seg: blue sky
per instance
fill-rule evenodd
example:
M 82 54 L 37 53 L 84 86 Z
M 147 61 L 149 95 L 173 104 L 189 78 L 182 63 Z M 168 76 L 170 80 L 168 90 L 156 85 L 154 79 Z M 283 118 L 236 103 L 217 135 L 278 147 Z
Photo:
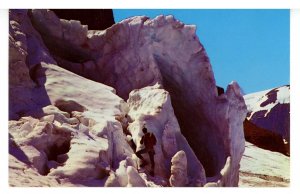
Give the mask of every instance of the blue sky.
M 233 80 L 237 81 L 243 89 L 245 93 L 250 93 L 276 87 L 290 83 L 290 14 L 289 10 L 198 10 L 194 9 L 190 10 L 177 9 L 177 10 L 168 9 L 162 10 L 157 9 L 151 10 L 143 9 L 127 10 L 124 9 L 120 10 L 114 10 L 115 21 L 118 22 L 129 17 L 139 15 L 144 15 L 153 18 L 159 15 L 174 15 L 176 19 L 180 20 L 186 24 L 195 24 L 197 27 L 197 34 L 201 42 L 204 46 L 207 52 L 211 62 L 217 84 L 225 88 Z

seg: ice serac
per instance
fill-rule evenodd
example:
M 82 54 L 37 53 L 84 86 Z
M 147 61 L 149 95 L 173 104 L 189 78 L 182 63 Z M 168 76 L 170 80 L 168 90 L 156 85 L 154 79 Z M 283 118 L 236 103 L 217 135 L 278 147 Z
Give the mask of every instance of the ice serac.
M 188 163 L 187 173 L 189 177 L 189 181 L 186 185 L 190 184 L 192 186 L 200 186 L 206 184 L 205 172 L 203 167 L 193 152 L 184 136 L 181 133 L 180 128 L 174 113 L 171 103 L 171 99 L 169 94 L 166 90 L 162 89 L 160 85 L 156 83 L 156 85 L 134 90 L 129 95 L 128 104 L 130 108 L 128 114 L 133 121 L 128 127 L 133 136 L 133 139 L 137 146 L 137 150 L 144 148 L 140 144 L 140 140 L 143 134 L 142 129 L 144 126 L 156 136 L 157 142 L 155 149 L 155 157 L 154 155 L 155 166 L 154 173 L 163 177 L 166 178 L 170 177 L 171 161 L 172 157 L 179 151 L 182 150 L 186 153 L 187 165 Z M 145 157 L 149 161 L 148 157 L 145 153 Z
M 146 185 L 145 181 L 141 178 L 136 169 L 130 166 L 127 168 L 128 180 L 128 187 L 135 187 L 133 186 L 140 187 L 145 187 Z
M 231 119 L 232 115 L 238 120 L 244 120 L 244 114 L 238 114 L 244 110 L 236 110 L 235 106 L 231 107 L 230 99 L 225 94 L 218 96 L 214 77 L 209 59 L 203 47 L 195 34 L 195 26 L 183 24 L 171 16 L 159 16 L 153 19 L 143 16 L 133 17 L 122 21 L 103 31 L 87 31 L 87 37 L 83 43 L 72 42 L 59 34 L 68 32 L 63 30 L 66 25 L 73 25 L 55 17 L 56 24 L 48 20 L 49 12 L 44 10 L 33 10 L 31 18 L 36 28 L 42 33 L 45 40 L 51 40 L 64 43 L 64 45 L 56 44 L 55 50 L 48 42 L 52 54 L 57 49 L 63 48 L 70 44 L 69 51 L 73 50 L 77 51 L 76 61 L 70 61 L 66 57 L 58 61 L 59 65 L 90 79 L 106 84 L 115 88 L 118 95 L 126 100 L 133 89 L 138 89 L 158 83 L 171 94 L 173 108 L 183 134 L 186 138 L 205 170 L 207 177 L 218 177 L 226 162 L 227 158 L 233 154 L 231 162 L 235 163 L 234 167 L 238 167 L 240 151 L 235 152 L 233 147 L 245 139 L 235 139 L 233 132 L 238 132 L 237 138 L 239 138 L 243 127 L 230 123 L 235 121 Z M 236 88 L 232 98 L 241 105 L 241 109 L 246 109 L 241 98 L 235 98 L 241 95 Z M 237 184 L 237 180 L 228 183 L 228 186 Z M 79 38 L 86 33 L 77 31 Z M 58 30 L 46 30 L 52 26 Z M 63 58 L 56 53 L 57 58 Z
M 243 128 L 241 124 L 245 117 L 246 108 L 237 83 L 230 84 L 224 94 L 218 95 L 212 68 L 205 51 L 195 33 L 195 26 L 183 24 L 171 16 L 159 16 L 153 19 L 142 16 L 129 18 L 103 31 L 89 31 L 87 26 L 78 21 L 59 19 L 51 10 L 30 10 L 21 12 L 13 11 L 11 18 L 21 16 L 25 19 L 18 23 L 25 29 L 17 28 L 28 38 L 33 38 L 28 43 L 21 38 L 21 43 L 32 49 L 23 55 L 21 50 L 15 53 L 19 55 L 28 80 L 27 66 L 35 87 L 34 92 L 30 92 L 34 98 L 34 103 L 27 102 L 20 111 L 17 106 L 11 109 L 13 117 L 17 119 L 30 115 L 46 126 L 50 126 L 49 130 L 38 128 L 33 137 L 37 136 L 34 146 L 39 151 L 48 151 L 40 143 L 40 138 L 49 138 L 54 131 L 63 131 L 65 135 L 71 133 L 71 139 L 67 138 L 70 145 L 70 150 L 58 157 L 65 165 L 61 166 L 52 161 L 48 163 L 49 177 L 56 177 L 60 180 L 65 180 L 64 185 L 91 185 L 95 183 L 105 185 L 96 178 L 109 176 L 106 186 L 131 185 L 144 184 L 130 165 L 123 168 L 119 165 L 128 157 L 136 160 L 123 135 L 121 123 L 114 118 L 127 114 L 135 120 L 128 126 L 139 149 L 139 140 L 142 134 L 141 130 L 143 123 L 157 136 L 155 175 L 153 185 L 146 174 L 140 173 L 147 186 L 155 185 L 162 178 L 168 180 L 170 176 L 171 159 L 177 151 L 183 150 L 187 158 L 188 185 L 201 186 L 207 183 L 216 186 L 237 186 L 239 164 L 244 147 Z M 19 137 L 15 133 L 13 138 L 18 142 Z M 31 129 L 27 123 L 23 129 Z M 128 98 L 129 112 L 125 102 Z M 84 166 L 77 169 L 79 163 Z M 163 179 L 160 185 L 166 185 Z M 15 33 L 13 28 L 9 34 Z M 37 127 L 32 123 L 32 129 Z M 84 152 L 81 158 L 79 152 Z M 37 151 L 35 156 L 39 156 Z
M 39 65 L 41 61 L 48 62 L 55 64 L 57 63 L 49 56 L 49 51 L 42 42 L 40 34 L 32 27 L 30 19 L 27 16 L 27 10 L 9 10 L 9 55 L 10 53 L 9 62 L 9 95 L 14 97 L 9 100 L 9 119 L 18 119 L 28 111 L 33 109 L 38 110 L 44 106 L 49 105 L 49 100 L 42 95 L 45 93 L 43 87 L 36 89 L 37 83 L 37 79 L 36 74 L 43 74 L 43 71 L 41 70 Z M 40 97 L 36 98 L 36 93 L 40 93 Z
M 175 154 L 171 161 L 172 165 L 171 168 L 171 175 L 169 181 L 171 186 L 180 187 L 185 186 L 188 180 L 187 179 L 187 161 L 186 157 L 185 152 L 181 150 Z
M 227 184 L 238 185 L 239 177 L 239 172 L 240 162 L 244 152 L 245 148 L 245 143 L 243 127 L 243 122 L 247 112 L 240 88 L 236 82 L 232 82 L 227 88 L 226 93 L 228 100 L 229 104 L 228 117 L 229 127 L 228 125 L 229 133 L 230 166 L 231 165 L 228 175 L 228 183 L 225 182 L 225 186 Z M 228 156 L 227 158 L 226 164 L 228 161 Z

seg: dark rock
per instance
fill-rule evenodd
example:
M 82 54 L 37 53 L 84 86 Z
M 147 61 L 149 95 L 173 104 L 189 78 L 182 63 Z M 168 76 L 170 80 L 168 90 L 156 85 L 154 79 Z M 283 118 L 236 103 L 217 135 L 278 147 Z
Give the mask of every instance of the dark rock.
M 51 9 L 59 18 L 69 20 L 79 20 L 82 24 L 87 25 L 89 30 L 103 30 L 108 28 L 114 24 L 115 24 L 113 13 L 112 9 Z
M 274 133 L 280 137 L 285 140 L 287 148 L 288 150 L 290 146 L 287 146 L 290 140 L 290 94 L 289 96 L 290 86 L 286 84 L 285 86 L 277 87 L 267 91 L 263 92 L 259 92 L 251 94 L 245 95 L 244 98 L 247 105 L 248 109 L 247 119 L 253 124 L 257 127 L 261 129 L 267 130 L 270 132 Z M 259 133 L 265 133 L 264 131 Z
M 269 104 L 274 103 L 276 102 L 277 98 L 277 92 L 278 90 L 276 89 L 274 89 L 272 90 L 265 95 L 269 98 L 268 99 L 260 104 L 261 107 L 263 107 Z
M 221 96 L 219 95 L 224 94 L 224 88 L 217 86 L 218 95 Z
M 246 141 L 250 142 L 261 148 L 272 151 L 274 151 L 282 153 L 286 155 L 289 155 L 289 145 L 284 143 L 282 136 L 269 130 L 265 129 L 254 124 L 246 119 L 245 118 L 244 125 L 244 132 Z
M 284 137 L 285 139 L 289 141 L 290 137 L 289 128 L 290 130 L 290 104 L 276 104 L 272 109 L 267 115 L 266 117 L 263 117 L 261 112 L 259 111 L 253 114 L 251 118 L 251 122 L 262 128 L 264 128 L 276 133 Z

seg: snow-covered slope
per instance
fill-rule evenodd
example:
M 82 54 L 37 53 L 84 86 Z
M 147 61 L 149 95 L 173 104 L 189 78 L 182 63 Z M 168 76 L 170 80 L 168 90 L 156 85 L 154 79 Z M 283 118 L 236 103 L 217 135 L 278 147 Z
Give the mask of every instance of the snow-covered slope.
M 10 116 L 11 120 L 9 128 L 10 138 L 10 184 L 16 186 L 43 186 L 44 180 L 50 179 L 49 185 L 74 186 L 160 186 L 177 185 L 177 180 L 180 186 L 237 186 L 239 175 L 239 165 L 244 149 L 243 121 L 246 115 L 246 107 L 237 83 L 232 81 L 225 93 L 219 96 L 211 66 L 205 51 L 195 34 L 195 27 L 183 24 L 171 16 L 159 16 L 152 20 L 142 16 L 127 19 L 103 31 L 89 31 L 87 26 L 83 25 L 78 21 L 60 19 L 50 10 L 10 10 L 10 76 Z M 157 136 L 155 178 L 146 173 L 138 170 L 138 160 L 128 143 L 128 139 L 123 133 L 127 125 L 138 148 L 140 148 L 141 128 L 144 123 Z M 178 156 L 171 162 L 175 154 L 180 154 L 182 159 L 187 161 L 187 165 L 176 165 Z M 26 173 L 25 180 L 12 178 L 22 173 Z M 186 172 L 186 177 L 176 178 L 176 173 Z M 26 167 L 14 168 L 15 163 L 24 163 Z M 133 120 L 124 122 L 126 113 Z M 46 175 L 40 181 L 36 181 L 41 175 Z M 179 171 L 173 170 L 180 167 Z
M 240 176 L 239 186 L 246 187 L 272 187 L 276 186 L 283 187 L 289 186 L 290 178 L 290 158 L 280 153 L 274 152 L 259 148 L 251 143 L 246 142 L 245 152 L 241 161 Z

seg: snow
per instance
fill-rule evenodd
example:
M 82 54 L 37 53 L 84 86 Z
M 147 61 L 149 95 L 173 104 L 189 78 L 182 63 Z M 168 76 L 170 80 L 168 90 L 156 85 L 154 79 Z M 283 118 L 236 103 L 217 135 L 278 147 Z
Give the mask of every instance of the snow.
M 288 87 L 280 87 L 279 89 L 278 87 L 277 97 L 278 103 L 285 104 L 291 103 L 290 102 L 290 97 L 289 99 L 290 93 L 290 88 Z
M 244 97 L 248 112 L 251 112 L 251 114 L 252 115 L 248 116 L 249 121 L 251 119 L 255 112 L 265 110 L 266 112 L 264 116 L 265 117 L 269 114 L 274 107 L 279 103 L 280 104 L 289 104 L 290 102 L 290 97 L 289 99 L 290 94 L 290 90 L 289 86 L 282 86 L 284 87 L 275 88 L 258 92 L 249 94 L 244 96 Z M 259 106 L 265 101 L 268 100 L 268 96 L 266 94 L 272 90 L 276 90 L 277 96 L 276 101 L 267 105 L 263 107 Z
M 171 171 L 171 175 L 169 181 L 171 186 L 175 187 L 186 186 L 187 182 L 188 184 L 187 169 L 187 159 L 184 151 L 180 150 L 182 151 L 178 151 L 172 158 L 171 163 L 172 161 Z
M 56 177 L 46 177 L 41 175 L 35 170 L 31 168 L 27 165 L 15 157 L 11 155 L 9 155 L 9 185 L 13 187 L 18 187 L 27 185 L 33 187 L 55 187 L 59 186 L 59 184 L 55 178 Z
M 250 143 L 246 142 L 246 149 L 240 164 L 241 165 L 240 172 L 240 179 L 239 186 L 247 187 L 252 186 L 259 186 L 263 187 L 268 186 L 289 186 L 290 178 L 290 158 L 280 153 L 266 150 L 259 148 L 254 145 Z
M 141 178 L 141 177 L 136 169 L 131 166 L 130 165 L 127 169 L 128 179 L 128 183 L 127 187 L 145 187 L 146 185 L 145 180 Z

